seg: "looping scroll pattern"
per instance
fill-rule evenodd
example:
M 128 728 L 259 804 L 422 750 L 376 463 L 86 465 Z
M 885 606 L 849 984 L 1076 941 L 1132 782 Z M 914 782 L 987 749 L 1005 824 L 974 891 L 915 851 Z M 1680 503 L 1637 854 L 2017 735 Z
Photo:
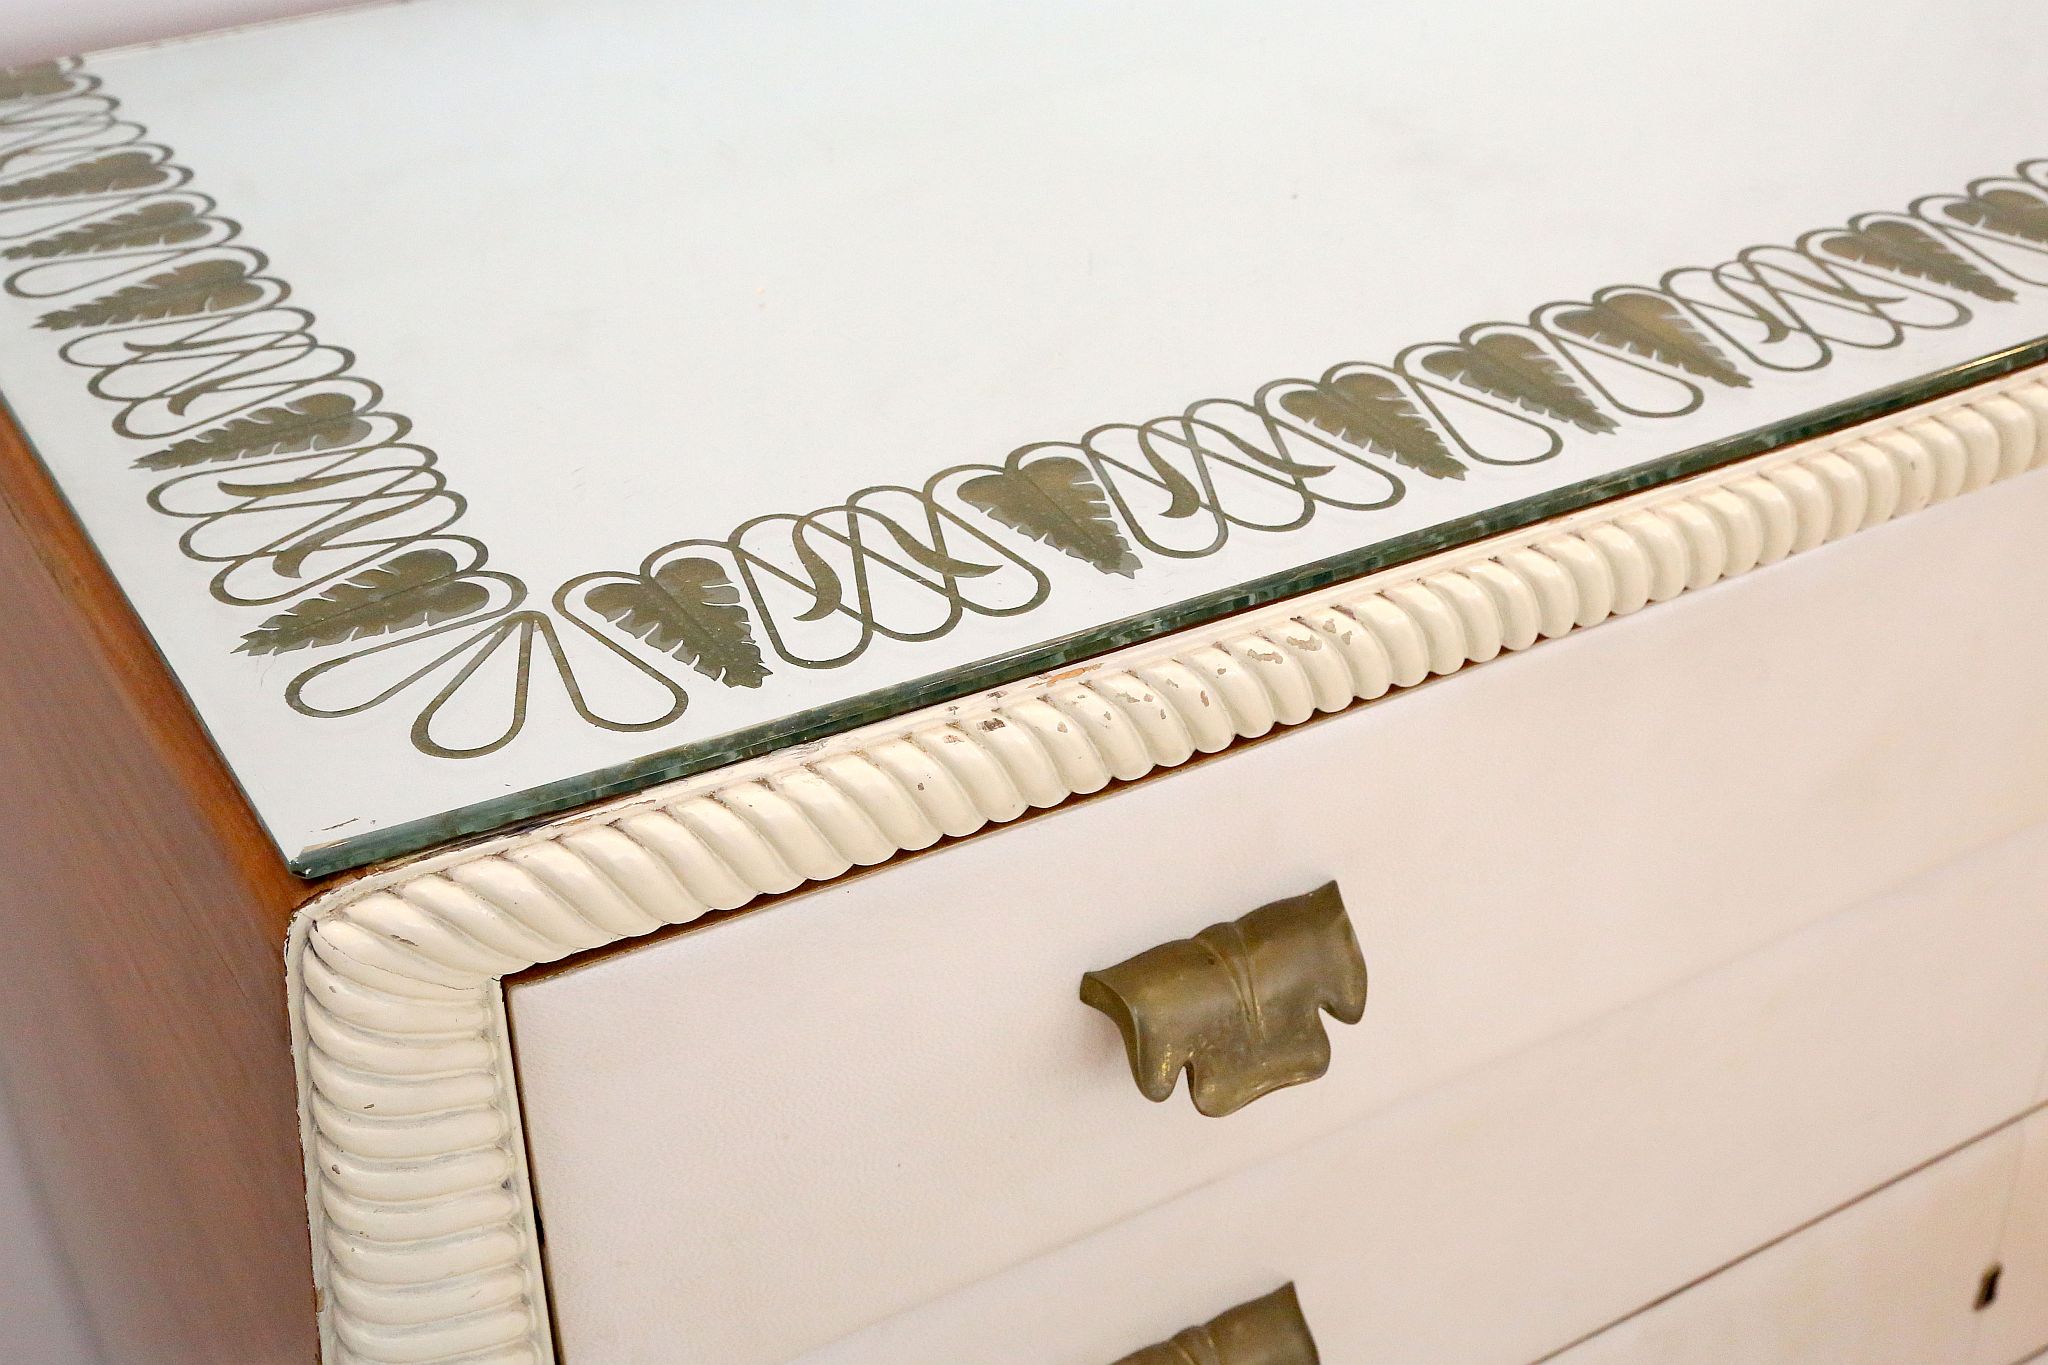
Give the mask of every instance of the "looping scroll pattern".
M 331 1359 L 364 1362 L 543 1361 L 551 1354 L 497 981 L 505 974 L 819 881 L 1131 778 L 1667 600 L 2048 463 L 2048 384 L 2038 368 L 1820 444 L 1796 447 L 1356 583 L 1121 652 L 1081 675 L 1002 691 L 625 799 L 595 812 L 366 879 L 317 904 L 294 926 L 293 991 L 319 1277 L 326 1290 Z
M 389 705 L 412 709 L 411 743 L 428 756 L 463 759 L 497 752 L 519 738 L 542 688 L 552 713 L 617 733 L 660 730 L 685 716 L 692 686 L 759 687 L 780 670 L 838 669 L 875 647 L 938 640 L 971 618 L 1023 615 L 1047 600 L 1068 560 L 1127 577 L 1152 562 L 1213 556 L 1242 535 L 1288 533 L 1323 515 L 1368 515 L 1401 502 L 1415 479 L 1463 480 L 1556 457 L 1567 440 L 1685 414 L 1764 375 L 1818 370 L 1844 350 L 1894 349 L 1919 330 L 1952 328 L 2048 282 L 2048 161 L 1777 245 L 1750 246 L 1720 265 L 1671 270 L 1652 285 L 1618 285 L 1405 349 L 1389 363 L 1346 363 L 1141 422 L 1104 424 L 1074 440 L 1023 444 L 997 462 L 952 465 L 917 486 L 865 488 L 833 507 L 752 517 L 722 537 L 677 539 L 633 568 L 576 575 L 536 605 L 521 578 L 489 566 L 486 546 L 456 531 L 468 505 L 348 351 L 317 335 L 314 318 L 185 169 L 73 61 L 0 72 L 0 255 L 10 263 L 4 294 L 35 304 L 64 361 L 89 371 L 88 391 L 116 406 L 111 425 L 158 480 L 149 503 L 183 525 L 181 552 L 212 569 L 215 599 L 265 613 L 242 638 L 244 653 L 306 652 L 310 660 L 284 683 L 284 703 L 306 717 L 350 716 Z

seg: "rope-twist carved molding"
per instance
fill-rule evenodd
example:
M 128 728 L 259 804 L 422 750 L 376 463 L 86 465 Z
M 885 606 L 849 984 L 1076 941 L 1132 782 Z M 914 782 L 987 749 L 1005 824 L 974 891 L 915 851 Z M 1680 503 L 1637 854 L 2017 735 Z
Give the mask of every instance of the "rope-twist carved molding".
M 315 1244 L 330 1359 L 369 1362 L 541 1362 L 551 1354 L 498 982 L 503 975 L 871 865 L 1262 734 L 1621 616 L 2048 463 L 2048 385 L 2037 368 L 1888 420 L 1111 656 L 1096 666 L 971 699 L 638 795 L 547 827 L 435 856 L 345 887 L 300 917 L 290 955 Z

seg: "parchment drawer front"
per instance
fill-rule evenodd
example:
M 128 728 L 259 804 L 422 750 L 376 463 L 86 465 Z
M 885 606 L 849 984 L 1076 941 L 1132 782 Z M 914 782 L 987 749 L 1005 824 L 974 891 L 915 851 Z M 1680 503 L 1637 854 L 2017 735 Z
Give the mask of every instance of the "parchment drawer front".
M 2035 1113 L 1601 1334 L 1558 1358 L 1557 1365 L 1724 1365 L 1732 1360 L 1767 1365 L 1927 1365 L 1932 1361 L 2009 1365 L 2048 1350 L 2048 1111 Z
M 1997 495 L 1962 500 L 1605 627 L 777 905 L 514 988 L 510 997 L 526 1122 L 562 1340 L 586 1360 L 779 1361 L 1366 1117 L 1393 1102 L 1710 968 L 2048 814 L 2048 630 L 2026 629 L 2048 597 L 2048 477 L 2028 476 Z M 1329 1020 L 1329 1073 L 1207 1119 L 1179 1091 L 1159 1105 L 1139 1095 L 1117 1026 L 1077 998 L 1083 976 L 1335 881 L 1371 983 L 1357 1025 Z
M 1935 1365 L 1967 1362 L 2003 1277 L 1997 1248 L 2024 1140 L 2019 1125 L 2004 1128 L 1630 1318 L 1554 1358 L 1556 1365 L 1816 1365 Z M 2004 1356 L 1996 1365 L 2011 1365 L 2016 1356 Z
M 2027 1111 L 2048 1044 L 2047 827 L 2024 833 L 1692 980 L 1436 1089 L 1428 1095 L 801 1358 L 807 1365 L 1100 1365 L 1225 1307 L 1291 1282 L 1322 1359 L 1333 1365 L 1522 1365 L 1578 1343 L 1586 1361 L 1665 1365 L 1960 1365 L 2000 1313 L 2008 1340 L 2041 1323 L 2035 1263 L 2048 1206 L 2012 1199 L 2023 1131 L 2009 1121 Z M 1848 1212 L 1707 1282 L 1737 1323 L 1673 1302 L 1622 1327 L 1642 1349 L 1595 1348 L 1593 1334 L 1847 1205 Z M 1983 1269 L 2002 1257 L 2011 1304 L 1970 1311 Z M 1967 1154 L 1895 1188 L 1870 1192 L 1958 1147 Z M 1690 1339 L 1695 1324 L 1731 1343 L 1719 1352 Z
M 2003 1219 L 2003 1229 L 1996 1259 L 1999 1271 L 1995 1294 L 1980 1314 L 1981 1325 L 1972 1365 L 2009 1365 L 2037 1353 L 2048 1354 L 2048 1110 L 2033 1116 L 2023 1127 L 2017 1179 Z M 2048 1094 L 2037 1101 L 2048 1106 Z

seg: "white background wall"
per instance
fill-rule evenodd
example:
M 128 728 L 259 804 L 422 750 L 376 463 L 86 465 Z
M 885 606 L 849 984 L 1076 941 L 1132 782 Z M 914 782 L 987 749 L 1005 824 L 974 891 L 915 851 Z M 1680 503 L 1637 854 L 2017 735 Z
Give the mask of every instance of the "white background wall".
M 18 1158 L 17 1138 L 6 1110 L 4 1092 L 0 1092 L 0 1360 L 34 1362 L 38 1365 L 97 1365 L 100 1359 L 77 1312 L 74 1297 L 61 1262 L 51 1246 L 26 1173 Z
M 346 0 L 5 0 L 0 5 L 0 66 L 8 66 L 309 12 L 347 7 Z
M 39 1365 L 99 1365 L 101 1359 L 78 1312 L 66 1270 L 56 1254 L 21 1157 L 6 1101 L 5 1084 L 0 1082 L 0 1361 Z M 0 0 L 0 67 L 305 12 L 344 7 L 335 0 Z

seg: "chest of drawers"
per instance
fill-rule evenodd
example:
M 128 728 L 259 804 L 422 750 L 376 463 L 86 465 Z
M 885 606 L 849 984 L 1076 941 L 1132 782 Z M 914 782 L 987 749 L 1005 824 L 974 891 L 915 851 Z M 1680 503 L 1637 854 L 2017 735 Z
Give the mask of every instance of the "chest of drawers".
M 640 1359 L 704 1323 L 703 1360 L 778 1361 L 890 1309 L 904 1308 L 1310 1144 L 1336 1145 L 1368 1118 L 1635 1002 L 1656 1000 L 1931 874 L 2048 811 L 2048 726 L 2014 725 L 2039 643 L 2015 634 L 1994 646 L 1961 618 L 1915 607 L 1912 567 L 1926 551 L 1960 566 L 1987 549 L 2008 572 L 2034 510 L 1984 500 L 1923 541 L 1872 539 L 1402 701 L 1344 716 L 755 914 L 519 986 L 511 995 L 528 1140 L 545 1209 L 565 1342 L 588 1329 L 596 1358 Z M 1371 979 L 1362 1021 L 1332 1031 L 1329 1074 L 1212 1120 L 1179 1097 L 1153 1108 L 1134 1089 L 1117 1030 L 1074 998 L 1082 973 L 1327 878 L 1341 888 Z M 1880 989 L 1867 998 L 1883 1019 L 1850 1019 L 1827 993 L 1876 981 L 1844 966 L 1807 986 L 1773 985 L 1813 1013 L 1797 1024 L 1749 1002 L 1723 1019 L 1674 1009 L 1669 1027 L 1730 1049 L 1723 1059 L 1673 1059 L 1646 1042 L 1615 1048 L 1637 1070 L 1588 1068 L 1553 1122 L 1561 1129 L 1644 1110 L 1669 1123 L 1698 1116 L 1639 1090 L 1655 1074 L 1702 1089 L 1691 1102 L 1729 1111 L 1730 1132 L 1772 1132 L 1813 1074 L 1793 1066 L 1804 1033 L 1879 1067 L 1862 1125 L 1896 1105 L 1917 1154 L 1930 1118 L 1917 1104 L 1962 1057 L 2009 1071 L 1995 1101 L 1963 1122 L 1959 1138 L 2024 1106 L 2042 1065 L 2047 1020 L 2024 1013 L 2048 958 L 2029 958 L 2017 928 L 2040 920 L 2032 870 L 2014 867 L 2002 926 L 1966 931 L 1947 900 L 1931 931 L 1987 953 L 2013 974 L 1996 1007 L 1958 986 L 1971 970 L 1922 959 L 1910 970 L 1946 984 L 1912 991 L 1988 1031 L 1980 1046 L 1944 1036 L 1917 1077 L 1880 1040 L 1943 1035 Z M 1404 1212 L 1383 1228 L 1372 1174 L 1429 1191 L 1470 1178 L 1413 1166 L 1375 1157 L 1304 1192 L 1383 1240 L 1437 1219 Z M 1215 1221 L 1215 1243 L 1262 1233 L 1279 1259 L 1305 1211 L 1260 1213 L 1250 1203 Z M 1872 595 L 1927 626 L 1910 665 L 1864 612 Z M 1202 1239 L 1195 1225 L 1126 1262 L 1169 1281 Z M 1513 1359 L 1506 1351 L 1385 1350 L 1335 1359 Z M 1528 1139 L 1522 1120 L 1486 1126 L 1489 1166 Z M 672 808 L 619 825 L 659 854 Z M 2018 612 L 2048 581 L 2047 559 L 2011 579 Z M 1725 1094 L 1705 1081 L 1743 1056 L 1756 1068 Z M 1377 1265 L 1358 1275 L 1397 1299 L 1415 1290 Z M 1081 1282 L 1143 1299 L 1105 1263 Z M 1677 1249 L 1701 1210 L 1661 1214 Z M 1673 1155 L 1644 1174 L 1667 1181 L 1696 1161 Z M 1587 1199 L 1577 1178 L 1545 1183 L 1559 1200 Z M 1900 709 L 1941 719 L 1895 736 Z M 1974 653 L 1968 682 L 1936 658 Z M 876 1359 L 971 1358 L 929 1348 Z M 1690 1192 L 1716 1202 L 1730 1193 L 1714 1179 Z M 1556 738 L 1522 733 L 1532 708 Z M 1817 1140 L 1850 1136 L 1816 1120 Z M 1428 773 L 1471 770 L 1448 787 Z
M 98 1333 L 119 1359 L 876 1365 L 1704 1361 L 2009 1365 L 2048 1345 L 2048 710 L 2048 163 L 2007 6 L 1767 14 L 1783 42 L 1601 7 L 1539 21 L 1474 3 L 1402 23 L 1334 6 L 708 12 L 431 0 L 0 75 L 0 392 L 9 402 L 0 575 L 15 615 L 0 691 L 6 1070 Z M 1870 85 L 1905 50 L 1952 101 L 1909 109 Z

